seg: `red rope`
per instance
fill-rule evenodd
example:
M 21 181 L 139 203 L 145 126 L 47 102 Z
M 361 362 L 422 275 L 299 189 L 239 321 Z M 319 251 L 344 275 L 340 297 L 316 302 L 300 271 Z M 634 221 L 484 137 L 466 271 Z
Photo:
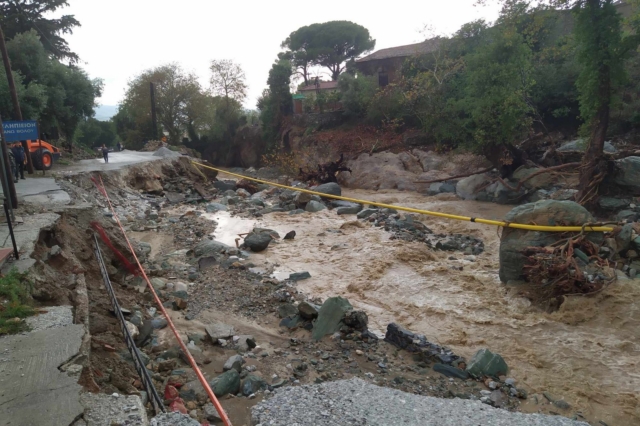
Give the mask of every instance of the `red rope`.
M 103 228 L 99 223 L 94 221 L 90 223 L 93 229 L 97 231 L 103 241 L 111 250 L 125 267 L 129 273 L 139 277 L 140 273 L 137 267 L 130 262 L 113 244 Z
M 101 176 L 99 176 L 100 183 L 99 187 L 97 181 L 93 179 L 100 192 L 105 196 L 115 219 L 123 234 L 131 253 L 135 259 L 141 273 L 147 284 L 148 288 L 153 296 L 160 310 L 164 316 L 178 343 L 209 397 L 215 407 L 225 426 L 232 426 L 228 417 L 197 364 L 195 360 L 180 337 L 176 328 L 154 289 L 132 246 L 104 187 Z

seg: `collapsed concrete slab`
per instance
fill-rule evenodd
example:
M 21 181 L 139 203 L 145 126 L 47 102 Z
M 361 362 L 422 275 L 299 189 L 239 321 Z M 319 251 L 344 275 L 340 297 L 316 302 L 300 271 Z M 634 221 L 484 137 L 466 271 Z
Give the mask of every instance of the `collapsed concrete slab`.
M 80 401 L 80 394 L 82 387 L 77 383 L 79 378 L 60 371 L 59 367 L 78 354 L 85 331 L 83 325 L 69 325 L 64 327 L 53 328 L 0 339 L 0 375 L 2 379 L 0 386 L 0 424 L 15 426 L 55 426 L 72 424 L 84 411 Z

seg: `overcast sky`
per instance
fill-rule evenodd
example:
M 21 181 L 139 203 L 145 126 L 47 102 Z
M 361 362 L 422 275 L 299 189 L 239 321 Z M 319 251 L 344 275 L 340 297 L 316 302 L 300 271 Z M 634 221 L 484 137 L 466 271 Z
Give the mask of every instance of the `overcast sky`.
M 497 6 L 485 7 L 474 7 L 475 0 L 419 1 L 394 0 L 383 2 L 378 0 L 362 1 L 347 0 L 315 2 L 270 0 L 264 1 L 156 0 L 69 0 L 70 6 L 61 13 L 75 15 L 82 25 L 70 36 L 66 36 L 72 50 L 80 55 L 82 67 L 93 77 L 104 79 L 105 87 L 100 105 L 116 105 L 121 101 L 128 81 L 145 69 L 171 62 L 179 62 L 185 70 L 196 72 L 204 86 L 208 88 L 209 62 L 213 59 L 231 59 L 240 64 L 246 73 L 250 93 L 244 106 L 255 109 L 256 100 L 266 86 L 268 72 L 280 48 L 280 44 L 291 32 L 304 25 L 333 20 L 349 20 L 368 28 L 373 38 L 377 40 L 375 50 L 422 41 L 421 29 L 428 24 L 436 34 L 450 34 L 469 21 L 482 18 L 492 21 L 497 17 Z

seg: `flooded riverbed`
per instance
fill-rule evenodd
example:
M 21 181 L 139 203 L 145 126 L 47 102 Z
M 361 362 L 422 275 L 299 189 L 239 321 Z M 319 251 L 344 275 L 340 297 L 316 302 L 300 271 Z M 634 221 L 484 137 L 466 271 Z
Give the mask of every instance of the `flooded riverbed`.
M 610 426 L 640 424 L 640 375 L 637 371 L 640 349 L 638 340 L 640 280 L 619 281 L 596 296 L 570 298 L 558 312 L 547 313 L 531 306 L 527 300 L 513 295 L 498 279 L 499 229 L 474 223 L 450 221 L 432 217 L 419 217 L 434 232 L 467 234 L 483 239 L 486 251 L 474 259 L 457 252 L 432 251 L 423 243 L 392 240 L 388 232 L 356 220 L 355 216 L 338 216 L 334 211 L 293 215 L 275 212 L 257 220 L 235 218 L 224 212 L 213 216 L 218 222 L 215 239 L 234 246 L 239 234 L 248 232 L 255 226 L 273 229 L 282 235 L 295 229 L 297 235 L 294 241 L 274 241 L 265 252 L 251 255 L 251 262 L 282 279 L 292 272 L 308 271 L 312 277 L 296 285 L 309 295 L 323 298 L 338 295 L 348 298 L 355 307 L 368 312 L 372 329 L 383 334 L 388 323 L 396 322 L 441 344 L 468 358 L 478 349 L 485 347 L 503 355 L 511 369 L 510 375 L 526 385 L 531 395 L 546 391 L 569 402 L 573 407 L 564 416 L 579 411 L 594 424 L 601 420 Z M 462 201 L 453 196 L 429 197 L 395 191 L 359 191 L 345 191 L 346 196 L 468 216 L 502 219 L 510 207 L 484 203 Z M 524 411 L 538 411 L 531 396 L 523 407 Z

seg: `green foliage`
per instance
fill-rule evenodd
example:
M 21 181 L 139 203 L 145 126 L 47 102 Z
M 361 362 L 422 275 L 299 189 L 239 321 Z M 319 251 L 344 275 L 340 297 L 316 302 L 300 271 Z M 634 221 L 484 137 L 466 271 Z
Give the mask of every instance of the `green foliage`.
M 304 78 L 305 83 L 308 83 L 308 68 L 313 65 L 318 65 L 328 68 L 331 72 L 333 81 L 337 80 L 346 67 L 346 62 L 355 58 L 364 53 L 372 50 L 375 46 L 375 41 L 371 37 L 368 30 L 362 26 L 349 21 L 331 21 L 324 23 L 319 23 L 302 27 L 295 31 L 282 43 L 282 47 L 289 49 L 280 59 L 290 60 L 292 64 Z
M 87 147 L 98 147 L 104 145 L 111 147 L 116 145 L 119 140 L 118 136 L 116 132 L 116 127 L 114 121 L 100 121 L 93 118 L 89 118 L 79 124 L 74 140 L 77 144 L 81 144 Z
M 357 78 L 348 73 L 343 73 L 338 80 L 338 87 L 345 116 L 351 118 L 356 118 L 365 116 L 370 103 L 377 91 L 378 85 L 375 77 L 368 77 L 360 74 Z
M 279 59 L 272 65 L 267 82 L 268 88 L 258 100 L 257 107 L 260 111 L 264 137 L 268 144 L 273 146 L 280 131 L 285 117 L 291 115 L 293 110 L 293 102 L 290 89 L 292 70 L 291 62 Z
M 141 147 L 145 141 L 153 138 L 154 132 L 151 116 L 150 82 L 154 84 L 158 124 L 168 133 L 168 139 L 171 144 L 177 144 L 182 141 L 182 136 L 188 124 L 197 119 L 195 115 L 206 112 L 206 97 L 195 75 L 184 72 L 178 64 L 172 63 L 147 70 L 130 81 L 124 98 L 114 119 L 119 136 L 129 147 Z M 157 129 L 157 135 L 163 134 Z
M 50 57 L 36 32 L 34 30 L 17 35 L 7 42 L 7 48 L 14 73 L 14 77 L 24 119 L 39 120 L 41 132 L 48 138 L 56 138 L 62 136 L 72 139 L 78 124 L 87 118 L 93 116 L 95 99 L 100 96 L 102 89 L 102 80 L 91 80 L 83 70 L 73 65 L 66 65 Z M 5 117 L 15 117 L 8 93 L 8 85 L 5 74 L 0 72 L 0 113 Z
M 20 320 L 35 313 L 34 309 L 29 305 L 30 299 L 30 283 L 24 275 L 13 270 L 6 275 L 0 278 L 0 335 L 17 333 L 25 330 L 26 324 Z
M 66 34 L 72 34 L 74 28 L 81 25 L 72 15 L 65 15 L 55 18 L 58 10 L 68 6 L 68 0 L 2 0 L 0 4 L 0 23 L 6 38 L 11 39 L 19 34 L 37 30 L 42 37 L 46 51 L 56 59 L 67 59 L 72 63 L 78 62 L 78 56 L 70 50 L 67 42 L 62 36 Z
M 575 35 L 577 46 L 577 59 L 581 66 L 581 70 L 576 83 L 579 92 L 580 114 L 588 129 L 595 125 L 594 121 L 600 108 L 604 106 L 608 108 L 611 102 L 611 90 L 624 79 L 623 63 L 628 51 L 623 44 L 622 33 L 621 17 L 611 0 L 578 2 L 574 9 L 576 18 Z

